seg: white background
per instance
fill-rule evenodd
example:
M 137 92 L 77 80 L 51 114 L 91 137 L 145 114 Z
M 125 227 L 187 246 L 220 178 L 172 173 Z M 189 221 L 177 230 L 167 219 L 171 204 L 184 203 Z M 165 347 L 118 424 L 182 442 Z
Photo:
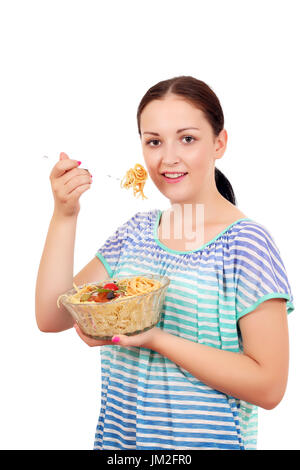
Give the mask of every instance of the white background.
M 8 0 L 0 3 L 0 75 L 1 235 L 1 352 L 0 448 L 5 449 L 92 449 L 100 404 L 100 369 L 99 348 L 90 348 L 71 330 L 55 334 L 39 332 L 35 322 L 34 296 L 37 272 L 53 208 L 53 199 L 49 179 L 50 172 L 61 151 L 67 152 L 93 174 L 93 187 L 82 196 L 76 236 L 74 275 L 90 261 L 97 250 L 114 230 L 138 211 L 169 207 L 168 202 L 149 180 L 144 190 L 149 200 L 138 199 L 104 175 L 123 176 L 128 168 L 143 161 L 136 120 L 137 107 L 145 92 L 159 81 L 181 75 L 191 75 L 206 82 L 217 94 L 223 107 L 229 140 L 226 152 L 217 165 L 229 179 L 234 189 L 240 210 L 266 227 L 274 237 L 284 261 L 294 296 L 296 309 L 289 317 L 291 358 L 288 388 L 282 401 L 273 411 L 259 410 L 258 449 L 300 449 L 298 391 L 299 387 L 298 360 L 300 351 L 298 301 L 299 232 L 298 228 L 299 178 L 299 28 L 296 1 L 252 0 L 201 1 L 153 0 L 149 1 L 35 0 L 20 1 Z M 45 154 L 53 158 L 52 163 L 42 159 Z

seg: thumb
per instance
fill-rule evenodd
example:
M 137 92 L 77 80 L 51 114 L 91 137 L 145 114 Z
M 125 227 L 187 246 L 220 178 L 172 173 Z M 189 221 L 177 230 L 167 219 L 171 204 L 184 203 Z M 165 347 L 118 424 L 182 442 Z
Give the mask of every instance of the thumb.
M 119 335 L 114 335 L 111 341 L 115 344 L 123 346 L 128 346 L 130 342 L 130 340 L 127 335 L 117 334 Z
M 62 152 L 60 154 L 59 160 L 68 159 L 69 159 L 68 155 L 66 153 Z

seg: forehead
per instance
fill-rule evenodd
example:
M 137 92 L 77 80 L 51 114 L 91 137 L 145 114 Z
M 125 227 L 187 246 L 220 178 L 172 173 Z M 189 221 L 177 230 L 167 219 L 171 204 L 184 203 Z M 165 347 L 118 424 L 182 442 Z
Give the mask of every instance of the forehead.
M 193 104 L 181 98 L 168 97 L 164 99 L 151 101 L 144 109 L 141 114 L 140 121 L 141 134 L 145 131 L 164 131 L 173 130 L 175 131 L 180 128 L 191 127 L 203 127 L 208 124 L 202 111 Z

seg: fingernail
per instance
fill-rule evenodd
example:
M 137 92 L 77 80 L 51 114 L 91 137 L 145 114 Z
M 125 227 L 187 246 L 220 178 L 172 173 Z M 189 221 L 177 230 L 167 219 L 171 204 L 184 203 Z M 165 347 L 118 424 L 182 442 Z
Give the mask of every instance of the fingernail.
M 120 340 L 121 339 L 117 336 L 111 340 L 114 342 L 119 342 Z
M 82 162 L 81 161 L 77 161 L 79 167 L 79 164 L 80 166 Z

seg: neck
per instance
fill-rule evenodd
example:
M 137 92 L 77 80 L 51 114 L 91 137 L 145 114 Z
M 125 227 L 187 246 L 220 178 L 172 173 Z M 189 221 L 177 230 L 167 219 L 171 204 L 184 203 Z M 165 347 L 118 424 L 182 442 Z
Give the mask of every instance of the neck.
M 216 222 L 220 217 L 221 214 L 233 208 L 233 205 L 219 193 L 216 187 L 213 190 L 200 197 L 193 201 L 189 200 L 177 202 L 171 200 L 171 206 L 168 210 L 171 216 L 176 215 L 178 219 L 184 220 L 196 228 L 199 223 L 212 224 Z

